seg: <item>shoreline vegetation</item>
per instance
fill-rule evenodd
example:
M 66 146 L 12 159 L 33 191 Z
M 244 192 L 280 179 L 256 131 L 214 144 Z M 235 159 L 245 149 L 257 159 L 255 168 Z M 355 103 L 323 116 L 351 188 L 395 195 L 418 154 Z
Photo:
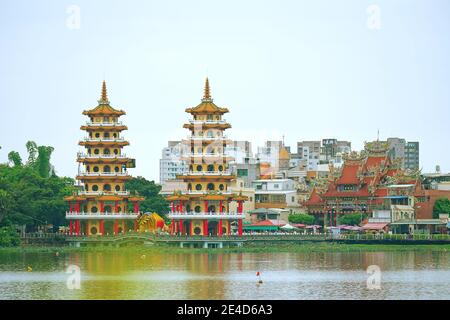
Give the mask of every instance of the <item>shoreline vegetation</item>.
M 179 254 L 186 253 L 209 253 L 213 254 L 226 253 L 298 253 L 317 252 L 321 253 L 334 252 L 407 252 L 411 251 L 428 252 L 450 252 L 450 244 L 408 244 L 404 245 L 396 244 L 362 244 L 320 243 L 306 242 L 302 244 L 248 245 L 240 247 L 220 248 L 181 248 L 177 246 L 173 246 L 161 244 L 148 246 L 144 245 L 125 246 L 121 247 L 105 246 L 91 246 L 81 247 L 59 246 L 28 246 L 6 247 L 0 248 L 0 254 L 9 253 L 77 253 L 88 252 L 147 253 Z

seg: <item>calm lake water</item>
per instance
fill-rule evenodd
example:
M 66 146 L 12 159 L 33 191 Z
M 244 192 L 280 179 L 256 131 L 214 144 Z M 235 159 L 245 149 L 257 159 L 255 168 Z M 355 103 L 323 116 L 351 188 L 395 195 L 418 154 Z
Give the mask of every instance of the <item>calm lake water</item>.
M 450 299 L 450 252 L 384 252 L 274 253 L 234 253 L 212 254 L 189 253 L 173 254 L 148 254 L 144 257 L 138 252 L 105 252 L 63 253 L 57 256 L 53 253 L 0 253 L 0 299 Z M 381 268 L 380 289 L 368 289 L 366 268 L 371 265 L 377 265 Z M 78 265 L 81 271 L 80 289 L 68 289 L 66 269 L 70 265 Z M 262 284 L 257 284 L 256 271 L 261 271 Z M 28 265 L 32 267 L 32 272 L 27 272 Z

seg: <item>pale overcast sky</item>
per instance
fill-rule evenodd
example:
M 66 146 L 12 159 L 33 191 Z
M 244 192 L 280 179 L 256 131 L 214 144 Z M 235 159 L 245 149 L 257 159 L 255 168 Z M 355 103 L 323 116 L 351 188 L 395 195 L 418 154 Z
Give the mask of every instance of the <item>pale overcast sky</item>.
M 446 0 L 404 0 L 368 1 L 364 0 L 294 1 L 231 0 L 223 1 L 98 1 L 1 0 L 0 5 L 0 102 L 1 118 L 0 141 L 0 162 L 5 162 L 9 151 L 16 150 L 26 159 L 25 143 L 29 140 L 56 148 L 51 160 L 58 174 L 74 177 L 77 171 L 76 154 L 80 147 L 76 144 L 85 134 L 78 128 L 88 119 L 80 113 L 97 105 L 103 77 L 107 82 L 111 104 L 128 112 L 122 119 L 130 129 L 123 134 L 131 143 L 124 153 L 135 158 L 138 166 L 131 173 L 158 181 L 161 150 L 169 141 L 186 137 L 188 132 L 182 126 L 189 116 L 183 110 L 200 102 L 205 75 L 209 75 L 214 102 L 231 110 L 225 117 L 233 126 L 227 132 L 232 139 L 252 141 L 254 149 L 265 140 L 280 140 L 284 134 L 286 143 L 296 152 L 296 141 L 329 138 L 352 141 L 353 149 L 361 149 L 364 141 L 376 139 L 378 128 L 381 138 L 402 137 L 411 141 L 420 141 L 420 158 L 423 172 L 434 171 L 435 164 L 440 164 L 443 171 L 450 172 L 450 89 L 450 2 Z M 76 17 L 77 7 L 80 11 L 79 28 Z

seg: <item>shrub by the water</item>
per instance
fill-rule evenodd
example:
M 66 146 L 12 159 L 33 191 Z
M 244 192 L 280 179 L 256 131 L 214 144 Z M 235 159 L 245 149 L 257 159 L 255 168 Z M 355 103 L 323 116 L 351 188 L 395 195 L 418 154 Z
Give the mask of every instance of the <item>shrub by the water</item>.
M 18 246 L 20 243 L 20 238 L 18 234 L 14 228 L 8 227 L 4 227 L 0 228 L 0 247 L 7 247 Z

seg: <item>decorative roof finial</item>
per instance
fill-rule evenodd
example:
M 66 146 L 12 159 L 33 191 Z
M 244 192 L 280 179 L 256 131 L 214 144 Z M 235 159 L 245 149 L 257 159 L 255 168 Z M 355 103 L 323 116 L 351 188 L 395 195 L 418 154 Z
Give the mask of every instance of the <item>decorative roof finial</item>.
M 210 92 L 209 80 L 207 76 L 206 78 L 204 90 L 204 95 L 202 99 L 202 101 L 212 101 L 211 95 Z
M 107 96 L 107 92 L 106 83 L 104 79 L 103 81 L 102 88 L 101 97 L 99 101 L 100 104 L 109 104 L 108 98 Z

